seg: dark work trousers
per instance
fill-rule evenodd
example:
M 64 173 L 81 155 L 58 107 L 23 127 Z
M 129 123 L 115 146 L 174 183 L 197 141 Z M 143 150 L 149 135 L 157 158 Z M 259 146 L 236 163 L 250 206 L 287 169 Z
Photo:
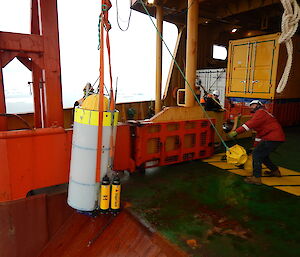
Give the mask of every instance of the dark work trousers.
M 262 164 L 266 165 L 266 167 L 272 171 L 274 171 L 278 169 L 278 167 L 273 163 L 272 162 L 269 157 L 270 153 L 274 151 L 282 142 L 278 141 L 262 141 L 254 148 L 253 153 L 253 176 L 257 177 L 261 177 Z

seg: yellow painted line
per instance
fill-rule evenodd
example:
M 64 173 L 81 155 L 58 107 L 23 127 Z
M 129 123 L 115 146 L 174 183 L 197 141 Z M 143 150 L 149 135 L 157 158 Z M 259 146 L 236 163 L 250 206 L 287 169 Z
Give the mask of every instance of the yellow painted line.
M 246 169 L 229 169 L 228 171 L 241 176 L 252 176 L 252 170 Z M 262 174 L 263 172 L 268 170 L 267 168 L 263 168 L 262 170 Z
M 252 175 L 252 171 L 241 169 L 229 169 L 228 171 L 241 176 L 250 176 Z
M 286 168 L 280 167 L 279 168 L 279 169 L 282 175 L 299 175 L 300 177 L 300 172 L 294 171 Z
M 288 193 L 293 194 L 297 196 L 300 196 L 300 186 L 277 186 L 274 188 L 276 188 L 283 191 L 288 192 Z
M 219 168 L 228 170 L 231 169 L 239 169 L 238 167 L 232 164 L 228 164 L 227 162 L 211 162 L 213 163 L 208 163 L 214 166 Z
M 300 172 L 294 171 L 283 167 L 279 167 L 280 171 L 281 171 L 282 177 L 262 177 L 262 183 L 269 186 L 274 186 L 274 188 L 293 194 L 300 197 Z M 241 169 L 236 166 L 232 164 L 229 164 L 225 161 L 220 160 L 224 155 L 224 153 L 220 153 L 202 161 L 214 166 L 235 174 L 242 176 L 252 176 L 252 165 L 245 166 L 245 169 Z M 262 173 L 268 169 L 263 165 Z M 251 164 L 251 159 L 249 159 L 249 160 Z
M 204 159 L 201 161 L 209 163 L 212 162 L 227 162 L 223 160 L 222 161 L 222 156 L 223 158 L 224 154 L 221 156 L 215 156 L 217 157 L 213 156 L 212 158 Z
M 300 185 L 300 176 L 292 176 L 288 177 L 262 177 L 262 182 L 267 185 L 272 186 L 277 185 L 275 186 L 282 185 Z

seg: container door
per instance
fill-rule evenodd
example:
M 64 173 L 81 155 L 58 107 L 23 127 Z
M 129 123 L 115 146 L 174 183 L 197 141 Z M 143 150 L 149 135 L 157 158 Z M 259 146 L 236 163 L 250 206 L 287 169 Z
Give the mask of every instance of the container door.
M 246 43 L 242 44 L 232 45 L 231 52 L 231 57 L 232 57 L 229 69 L 229 77 L 228 92 L 228 96 L 243 96 L 248 90 L 248 79 L 250 56 L 249 58 L 251 48 L 251 44 L 249 43 Z
M 250 71 L 250 78 L 248 91 L 251 95 L 248 97 L 259 98 L 270 98 L 271 88 L 273 83 L 272 78 L 272 72 L 276 72 L 272 70 L 274 61 L 275 47 L 275 40 L 269 40 L 267 41 L 255 42 L 252 47 L 252 54 Z

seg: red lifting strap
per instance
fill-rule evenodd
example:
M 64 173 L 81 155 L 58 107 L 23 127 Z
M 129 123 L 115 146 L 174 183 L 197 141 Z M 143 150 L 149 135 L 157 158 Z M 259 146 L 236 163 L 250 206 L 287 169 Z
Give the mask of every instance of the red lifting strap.
M 108 19 L 108 12 L 109 10 L 112 6 L 110 0 L 103 0 L 102 5 L 102 14 L 104 26 L 107 32 L 108 31 L 111 29 L 111 25 Z

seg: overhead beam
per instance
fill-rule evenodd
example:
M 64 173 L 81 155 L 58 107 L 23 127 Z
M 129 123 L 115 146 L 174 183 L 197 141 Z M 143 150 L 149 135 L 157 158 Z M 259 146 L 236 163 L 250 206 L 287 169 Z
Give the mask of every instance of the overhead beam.
M 14 51 L 33 52 L 43 52 L 44 49 L 43 44 L 43 37 L 38 35 L 21 34 L 19 33 L 4 32 L 0 31 L 0 50 Z
M 249 11 L 275 4 L 280 2 L 280 0 L 251 0 L 253 1 L 245 0 L 241 0 L 239 1 L 230 2 L 226 3 L 225 0 L 223 5 L 222 5 L 216 10 L 215 15 L 216 18 L 221 19 L 231 16 L 235 15 Z

